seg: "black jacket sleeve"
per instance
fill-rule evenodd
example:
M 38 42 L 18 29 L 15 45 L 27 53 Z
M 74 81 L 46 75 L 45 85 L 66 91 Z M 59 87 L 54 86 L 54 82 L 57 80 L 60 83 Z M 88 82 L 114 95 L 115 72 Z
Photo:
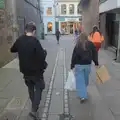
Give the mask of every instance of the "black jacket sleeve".
M 47 53 L 46 50 L 43 49 L 39 41 L 37 39 L 36 42 L 35 47 L 37 58 L 38 58 L 40 62 L 44 64 L 45 62 L 46 57 Z
M 10 50 L 13 54 L 14 53 L 18 52 L 18 40 L 16 40 L 16 41 L 13 45 Z
M 75 66 L 76 53 L 76 46 L 73 51 L 71 62 L 71 68 L 72 70 Z
M 98 53 L 96 49 L 96 48 L 92 42 L 91 41 L 92 51 L 92 55 L 93 61 L 97 67 L 99 65 L 98 58 Z

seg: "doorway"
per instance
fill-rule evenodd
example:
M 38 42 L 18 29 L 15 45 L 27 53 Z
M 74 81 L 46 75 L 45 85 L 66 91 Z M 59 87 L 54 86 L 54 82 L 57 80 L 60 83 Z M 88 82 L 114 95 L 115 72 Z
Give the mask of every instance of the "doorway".
M 116 48 L 118 47 L 118 43 L 119 29 L 119 21 L 112 21 L 111 27 L 112 29 L 111 33 L 112 31 L 111 36 L 110 44 Z
M 71 22 L 68 22 L 68 32 L 69 34 L 73 34 L 73 24 L 75 23 Z
M 47 27 L 47 32 L 50 33 L 52 32 L 52 26 L 53 28 L 52 22 L 48 22 Z

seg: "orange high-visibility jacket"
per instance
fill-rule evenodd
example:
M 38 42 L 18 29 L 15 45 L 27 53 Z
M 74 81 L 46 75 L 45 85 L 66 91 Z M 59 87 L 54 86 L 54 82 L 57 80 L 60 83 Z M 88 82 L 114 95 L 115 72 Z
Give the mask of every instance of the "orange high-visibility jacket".
M 94 43 L 102 43 L 100 42 L 104 41 L 104 36 L 102 34 L 101 36 L 99 32 L 95 32 L 93 36 L 93 34 L 90 34 L 88 37 L 88 39 Z

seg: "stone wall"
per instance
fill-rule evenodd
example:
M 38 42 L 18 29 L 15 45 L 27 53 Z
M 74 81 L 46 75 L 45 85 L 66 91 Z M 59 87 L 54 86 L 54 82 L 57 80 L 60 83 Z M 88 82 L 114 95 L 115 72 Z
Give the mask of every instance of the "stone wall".
M 1 15 L 0 20 L 0 67 L 4 65 L 13 59 L 14 57 L 15 56 L 11 55 L 10 50 L 10 48 L 14 41 L 14 36 L 12 27 L 13 21 L 13 17 L 11 4 L 9 4 L 10 2 L 10 0 L 9 1 L 7 0 L 5 2 L 5 8 L 1 9 L 0 10 L 0 17 Z
M 11 54 L 10 52 L 10 48 L 18 36 L 24 33 L 24 30 L 25 24 L 31 21 L 33 21 L 37 24 L 36 25 L 40 27 L 40 21 L 39 12 L 33 7 L 24 0 L 5 0 L 5 7 L 4 9 L 0 9 L 0 67 L 1 67 L 15 58 L 16 55 Z

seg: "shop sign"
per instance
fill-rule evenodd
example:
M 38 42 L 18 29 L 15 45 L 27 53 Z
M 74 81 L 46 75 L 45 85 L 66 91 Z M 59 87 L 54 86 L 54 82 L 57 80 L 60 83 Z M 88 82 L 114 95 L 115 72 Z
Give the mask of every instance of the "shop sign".
M 59 20 L 60 21 L 65 21 L 65 18 L 64 17 L 60 17 Z
M 79 18 L 65 18 L 65 21 L 79 21 Z

